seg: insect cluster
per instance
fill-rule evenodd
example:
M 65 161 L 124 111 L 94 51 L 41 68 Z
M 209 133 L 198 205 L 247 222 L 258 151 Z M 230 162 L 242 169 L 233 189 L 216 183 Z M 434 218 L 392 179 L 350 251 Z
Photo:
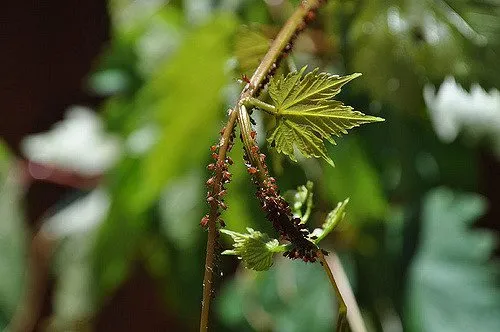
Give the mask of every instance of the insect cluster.
M 207 203 L 211 206 L 210 214 L 206 214 L 201 220 L 200 225 L 206 228 L 211 217 L 217 220 L 221 227 L 225 227 L 225 222 L 220 217 L 221 213 L 219 209 L 226 210 L 227 206 L 224 201 L 224 197 L 226 193 L 225 185 L 230 182 L 232 176 L 228 169 L 233 163 L 232 157 L 226 156 L 223 161 L 219 159 L 219 149 L 220 145 L 214 145 L 210 147 L 214 161 L 207 166 L 207 169 L 212 172 L 212 176 L 206 181 L 206 186 L 210 189 L 207 193 Z M 229 143 L 227 149 L 228 153 L 232 148 L 235 135 L 234 130 L 228 135 Z M 222 137 L 221 141 L 223 141 L 226 128 L 225 127 L 219 132 Z
M 245 150 L 244 157 L 247 168 L 252 177 L 252 181 L 257 187 L 256 195 L 260 203 L 261 207 L 266 214 L 266 218 L 272 223 L 273 227 L 278 233 L 282 240 L 290 242 L 293 248 L 283 254 L 285 256 L 294 259 L 301 259 L 306 262 L 316 262 L 317 246 L 308 239 L 310 235 L 309 231 L 299 218 L 294 218 L 288 203 L 281 195 L 275 179 L 270 176 L 265 162 L 266 154 L 260 153 L 258 145 L 254 145 L 250 148 L 249 152 Z M 251 164 L 250 160 L 258 160 L 260 165 L 260 171 Z M 253 130 L 250 134 L 253 143 L 255 141 L 256 133 Z M 250 153 L 251 157 L 247 154 Z

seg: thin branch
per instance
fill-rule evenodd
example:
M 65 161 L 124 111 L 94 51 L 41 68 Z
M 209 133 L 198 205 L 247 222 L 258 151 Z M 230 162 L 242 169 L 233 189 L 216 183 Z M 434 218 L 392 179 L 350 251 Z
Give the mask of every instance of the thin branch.
M 341 332 L 346 330 L 348 326 L 347 321 L 347 306 L 345 302 L 342 294 L 339 288 L 327 261 L 326 260 L 322 250 L 318 250 L 317 254 L 321 264 L 327 275 L 331 284 L 335 291 L 338 303 L 338 317 L 336 327 L 336 332 Z
M 217 159 L 217 163 L 225 163 L 226 159 L 226 154 L 232 143 L 231 139 L 238 114 L 241 115 L 242 101 L 247 98 L 257 96 L 277 67 L 279 61 L 291 48 L 291 43 L 297 34 L 305 28 L 310 11 L 315 10 L 322 2 L 322 0 L 309 0 L 301 3 L 294 13 L 285 24 L 271 45 L 269 50 L 262 60 L 252 77 L 241 93 L 236 106 L 229 114 L 229 119 L 218 145 L 219 149 Z M 210 205 L 210 211 L 207 222 L 208 232 L 207 246 L 205 268 L 203 287 L 203 294 L 202 309 L 200 321 L 200 332 L 204 332 L 208 330 L 209 313 L 213 282 L 216 243 L 219 233 L 217 228 L 218 208 L 218 203 L 213 199 Z M 211 193 L 212 197 L 218 197 L 222 189 L 223 173 L 222 169 L 216 168 L 216 172 L 213 189 Z M 243 112 L 248 116 L 247 111 Z
M 330 253 L 329 257 L 327 260 L 321 250 L 319 251 L 318 256 L 322 265 L 337 296 L 339 303 L 339 315 L 337 325 L 337 331 L 342 331 L 342 329 L 348 326 L 352 332 L 367 332 L 361 313 L 348 279 L 338 256 L 334 253 Z

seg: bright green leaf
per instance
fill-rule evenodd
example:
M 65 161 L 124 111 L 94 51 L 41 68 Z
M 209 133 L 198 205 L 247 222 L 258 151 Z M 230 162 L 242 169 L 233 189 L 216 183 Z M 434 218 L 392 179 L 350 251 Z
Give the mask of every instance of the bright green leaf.
M 346 206 L 349 202 L 349 198 L 348 198 L 342 202 L 338 203 L 334 210 L 331 211 L 327 216 L 323 225 L 321 229 L 315 229 L 311 235 L 315 237 L 314 242 L 316 245 L 323 239 L 332 231 L 336 228 L 336 227 L 344 218 L 346 213 L 345 210 Z
M 242 259 L 246 268 L 252 269 L 258 271 L 268 270 L 273 263 L 273 256 L 278 252 L 284 252 L 286 247 L 286 246 L 279 244 L 278 240 L 274 239 L 270 239 L 268 235 L 254 230 L 250 228 L 247 228 L 247 234 L 244 234 L 222 229 L 221 232 L 231 236 L 234 241 L 234 249 L 224 251 L 223 254 L 228 255 L 235 255 Z
M 275 145 L 278 151 L 287 155 L 295 162 L 294 146 L 306 157 L 322 157 L 333 166 L 333 162 L 327 154 L 323 139 L 335 144 L 333 136 L 339 137 L 343 134 L 347 134 L 347 130 L 366 123 L 384 121 L 380 118 L 366 115 L 357 111 L 353 111 L 352 107 L 343 105 L 341 102 L 331 99 L 340 92 L 342 86 L 361 74 L 354 74 L 343 77 L 326 73 L 318 73 L 318 68 L 302 77 L 307 67 L 303 67 L 299 72 L 293 72 L 284 77 L 272 80 L 269 89 L 269 93 L 274 103 L 276 110 L 277 125 L 271 132 L 268 141 L 271 145 Z
M 330 165 L 334 166 L 333 161 L 328 156 L 323 141 L 306 128 L 304 128 L 292 122 L 285 119 L 282 119 L 270 135 L 267 140 L 270 144 L 275 146 L 277 151 L 286 155 L 293 161 L 297 161 L 294 151 L 294 147 L 297 147 L 302 154 L 306 157 L 324 158 Z

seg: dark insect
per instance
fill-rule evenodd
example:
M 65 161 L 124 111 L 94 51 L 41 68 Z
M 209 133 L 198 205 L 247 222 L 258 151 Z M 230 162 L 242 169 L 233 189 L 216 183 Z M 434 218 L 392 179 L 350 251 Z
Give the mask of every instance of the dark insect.
M 247 84 L 251 84 L 251 82 L 247 75 L 245 74 L 243 74 L 241 78 L 242 80 L 243 81 L 247 83 Z

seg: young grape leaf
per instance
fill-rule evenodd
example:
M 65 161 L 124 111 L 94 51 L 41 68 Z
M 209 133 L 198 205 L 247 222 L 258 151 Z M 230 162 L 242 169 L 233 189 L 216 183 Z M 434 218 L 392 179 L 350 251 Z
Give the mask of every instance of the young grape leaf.
M 331 211 L 327 216 L 324 223 L 323 222 L 322 228 L 315 229 L 311 235 L 314 239 L 313 241 L 316 245 L 331 232 L 344 218 L 346 213 L 345 210 L 346 206 L 349 202 L 349 198 L 348 198 L 342 202 L 338 203 L 334 210 Z
M 276 125 L 271 131 L 268 142 L 280 152 L 285 154 L 295 161 L 294 146 L 306 157 L 324 158 L 333 167 L 333 162 L 327 154 L 323 138 L 335 145 L 334 135 L 339 137 L 343 134 L 347 134 L 347 130 L 366 123 L 384 121 L 380 118 L 366 115 L 357 111 L 353 111 L 352 107 L 344 105 L 338 101 L 331 99 L 340 92 L 342 86 L 353 79 L 360 76 L 358 73 L 346 76 L 339 76 L 326 73 L 318 73 L 318 68 L 303 76 L 306 66 L 300 70 L 270 81 L 269 93 L 274 103 L 277 121 Z
M 307 180 L 307 184 L 297 187 L 297 190 L 291 190 L 286 192 L 284 196 L 285 198 L 290 204 L 291 209 L 294 216 L 301 219 L 301 223 L 306 223 L 310 216 L 313 204 L 313 182 Z M 305 211 L 302 209 L 305 208 Z
M 273 255 L 277 253 L 286 251 L 286 245 L 280 245 L 277 239 L 270 239 L 267 234 L 247 228 L 248 233 L 244 234 L 222 229 L 221 232 L 230 236 L 234 239 L 233 250 L 226 250 L 221 254 L 228 255 L 236 255 L 240 259 L 242 259 L 246 268 L 252 269 L 258 271 L 268 270 L 273 263 Z

